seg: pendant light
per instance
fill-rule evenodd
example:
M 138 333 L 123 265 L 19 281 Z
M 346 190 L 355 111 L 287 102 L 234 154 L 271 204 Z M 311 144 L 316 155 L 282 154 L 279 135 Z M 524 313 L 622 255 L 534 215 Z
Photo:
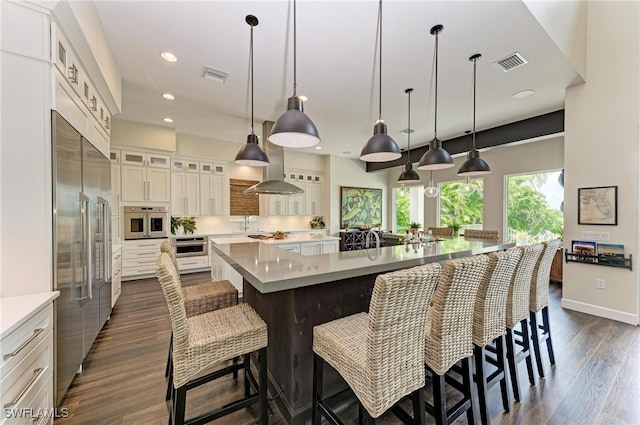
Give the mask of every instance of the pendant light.
M 288 98 L 288 102 L 287 111 L 278 118 L 272 128 L 268 138 L 271 143 L 284 147 L 299 148 L 305 148 L 314 146 L 320 143 L 320 137 L 315 125 L 307 115 L 303 111 L 303 102 L 301 98 L 297 96 L 297 92 L 296 41 L 296 1 L 293 0 L 293 96 Z
M 434 133 L 434 137 L 430 144 L 428 151 L 421 157 L 417 168 L 420 170 L 437 170 L 449 168 L 454 166 L 453 160 L 450 154 L 442 147 L 442 143 L 437 137 L 437 131 L 438 81 L 438 37 L 443 29 L 443 25 L 437 25 L 431 28 L 430 33 L 435 36 L 435 84 L 434 97 L 435 102 Z
M 467 196 L 471 194 L 475 191 L 476 187 L 473 183 L 470 182 L 469 176 L 465 176 L 465 182 L 459 186 L 458 191 L 459 194 L 463 196 Z
M 373 136 L 367 141 L 362 149 L 360 157 L 361 161 L 374 162 L 386 162 L 396 160 L 402 156 L 399 148 L 397 144 L 387 133 L 387 127 L 382 118 L 382 0 L 379 1 L 378 24 L 379 64 L 379 115 L 374 127 Z
M 420 183 L 420 177 L 416 171 L 412 169 L 411 158 L 410 140 L 411 128 L 411 94 L 414 88 L 409 88 L 404 91 L 408 96 L 408 116 L 407 139 L 408 144 L 407 153 L 407 162 L 404 167 L 404 170 L 398 178 L 398 182 L 403 184 Z
M 467 159 L 461 166 L 458 171 L 458 175 L 465 176 L 474 176 L 483 175 L 491 173 L 490 167 L 485 161 L 480 158 L 479 152 L 476 148 L 475 140 L 476 132 L 476 88 L 477 60 L 482 56 L 479 54 L 474 54 L 468 59 L 473 62 L 474 73 L 473 74 L 473 121 L 472 144 L 472 149 L 468 152 Z
M 434 198 L 438 196 L 439 192 L 439 188 L 433 184 L 433 172 L 431 169 L 430 172 L 429 185 L 428 187 L 424 189 L 424 195 L 428 198 Z
M 253 80 L 254 76 L 253 65 L 253 28 L 258 25 L 258 19 L 252 15 L 247 15 L 245 19 L 246 23 L 250 25 L 251 29 L 250 42 L 250 72 L 251 76 L 250 80 L 251 90 L 251 134 L 247 136 L 247 142 L 238 152 L 235 158 L 235 163 L 241 165 L 255 166 L 259 167 L 268 166 L 270 163 L 269 159 L 266 153 L 261 149 L 257 135 L 254 132 L 254 97 Z

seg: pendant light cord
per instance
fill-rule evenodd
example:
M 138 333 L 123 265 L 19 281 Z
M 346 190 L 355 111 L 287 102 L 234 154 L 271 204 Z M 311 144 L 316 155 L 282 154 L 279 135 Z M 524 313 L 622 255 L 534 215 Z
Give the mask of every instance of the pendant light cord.
M 438 56 L 439 58 L 438 50 L 439 30 L 435 35 L 436 39 L 435 44 L 435 88 L 434 93 L 435 105 L 434 110 L 435 114 L 434 119 L 434 139 L 437 138 L 437 125 L 438 103 Z
M 473 116 L 472 131 L 473 129 L 472 138 L 472 148 L 475 152 L 476 146 L 475 142 L 476 132 L 476 72 L 477 58 L 474 58 L 473 63 L 474 68 L 473 81 Z
M 411 119 L 411 93 L 414 89 L 407 89 L 406 91 L 408 94 L 408 125 L 407 129 L 408 141 L 407 160 L 408 165 L 411 161 L 410 157 L 411 153 L 410 148 L 410 141 L 411 135 L 410 137 L 411 131 L 410 125 Z
M 381 121 L 382 119 L 382 0 L 380 0 L 379 3 L 379 35 L 378 33 L 379 39 L 379 115 L 378 120 Z
M 250 67 L 251 79 L 250 77 L 251 85 L 251 135 L 255 134 L 254 131 L 254 80 L 253 57 L 253 30 L 255 26 L 251 25 L 250 38 Z
M 296 24 L 296 0 L 293 0 L 293 14 L 294 12 L 293 21 L 293 29 L 294 33 L 293 38 L 293 69 L 294 73 L 293 92 L 294 98 L 297 94 L 297 59 L 296 55 L 297 47 L 296 35 L 297 31 Z

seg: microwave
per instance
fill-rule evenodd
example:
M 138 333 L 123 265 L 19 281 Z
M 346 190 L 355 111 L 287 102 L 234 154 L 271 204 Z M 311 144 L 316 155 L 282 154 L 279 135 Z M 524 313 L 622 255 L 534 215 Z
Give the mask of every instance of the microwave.
M 124 225 L 124 239 L 128 240 L 156 238 L 166 238 L 169 234 L 169 214 L 166 206 L 149 207 L 135 206 L 125 206 L 123 211 Z

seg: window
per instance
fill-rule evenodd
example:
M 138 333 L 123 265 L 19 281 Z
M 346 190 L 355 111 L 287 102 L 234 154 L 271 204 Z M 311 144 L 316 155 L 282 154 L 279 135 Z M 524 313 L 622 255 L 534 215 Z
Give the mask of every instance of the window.
M 482 229 L 484 200 L 483 195 L 483 179 L 475 179 L 469 181 L 469 186 L 473 190 L 469 192 L 464 191 L 465 181 L 459 181 L 444 183 L 440 183 L 440 207 L 439 226 L 444 227 L 451 227 L 457 232 L 462 229 L 468 228 L 477 229 Z
M 505 234 L 508 240 L 515 240 L 518 233 L 527 233 L 530 242 L 542 241 L 560 237 L 563 232 L 563 207 L 564 191 L 559 182 L 560 171 L 552 171 L 529 174 L 524 174 L 505 176 L 506 192 L 506 229 Z
M 424 188 L 421 184 L 414 186 L 410 186 L 398 187 L 394 189 L 394 193 L 395 219 L 393 225 L 393 232 L 398 233 L 404 233 L 408 230 L 411 222 L 423 223 L 424 211 L 424 197 L 423 192 Z

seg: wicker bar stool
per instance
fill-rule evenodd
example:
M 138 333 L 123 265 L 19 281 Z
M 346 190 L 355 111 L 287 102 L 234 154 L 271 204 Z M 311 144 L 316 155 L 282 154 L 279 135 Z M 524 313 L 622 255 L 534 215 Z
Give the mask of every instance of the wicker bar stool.
M 452 237 L 454 236 L 454 229 L 450 227 L 428 227 L 427 231 L 431 231 L 433 236 Z
M 466 239 L 470 238 L 475 239 L 498 240 L 498 230 L 485 230 L 469 229 L 465 229 L 464 236 Z
M 173 333 L 173 386 L 169 424 L 202 424 L 211 421 L 255 403 L 261 403 L 261 425 L 267 425 L 268 421 L 266 355 L 268 337 L 266 324 L 250 306 L 244 303 L 188 317 L 176 270 L 168 253 L 161 253 L 157 263 L 157 276 L 162 287 L 169 310 Z M 244 398 L 189 420 L 185 420 L 186 395 L 187 391 L 243 368 L 244 369 L 245 391 Z M 234 364 L 204 375 L 202 374 L 214 364 L 243 356 L 243 364 Z M 259 371 L 259 378 L 257 383 L 250 369 L 250 355 L 253 351 L 258 353 Z M 252 384 L 256 391 L 251 393 Z
M 546 342 L 549 359 L 551 365 L 555 365 L 555 360 L 552 343 L 548 310 L 548 301 L 549 279 L 551 267 L 554 257 L 561 243 L 559 238 L 551 241 L 544 243 L 544 250 L 539 258 L 533 273 L 530 291 L 530 302 L 529 309 L 532 345 L 534 349 L 539 377 L 544 377 L 540 347 L 541 343 Z M 537 313 L 541 311 L 542 323 L 538 326 Z
M 221 280 L 186 286 L 180 285 L 185 305 L 186 313 L 188 317 L 207 312 L 238 304 L 238 291 L 229 280 Z M 173 337 L 171 338 L 169 347 L 165 372 L 165 377 L 169 377 L 166 400 L 169 400 L 171 391 L 171 384 L 172 360 L 171 358 Z M 169 254 L 179 278 L 179 269 L 175 253 L 171 246 L 169 240 L 164 240 L 160 246 L 160 251 Z
M 515 248 L 522 250 L 522 255 L 509 290 L 507 298 L 506 323 L 507 331 L 506 337 L 507 343 L 507 357 L 515 401 L 521 401 L 517 366 L 522 360 L 526 361 L 528 375 L 530 385 L 535 385 L 535 380 L 530 349 L 529 324 L 529 295 L 531 282 L 534 269 L 544 245 L 540 243 Z M 514 336 L 520 336 L 519 340 Z M 520 330 L 515 329 L 519 326 Z
M 500 382 L 503 406 L 504 412 L 509 412 L 512 402 L 510 377 L 507 364 L 505 348 L 506 318 L 506 307 L 508 291 L 516 269 L 522 255 L 522 251 L 516 248 L 505 251 L 488 254 L 489 261 L 486 272 L 488 277 L 481 281 L 476 298 L 473 316 L 473 334 L 475 370 L 475 379 L 478 391 L 481 421 L 483 425 L 489 424 L 490 420 L 486 398 L 488 389 Z M 487 376 L 487 362 L 495 367 L 495 371 Z M 493 351 L 495 358 L 486 354 L 486 350 Z
M 444 265 L 427 316 L 427 329 L 425 341 L 425 361 L 427 368 L 433 375 L 433 406 L 425 402 L 425 408 L 435 419 L 438 425 L 452 423 L 457 417 L 466 412 L 468 423 L 474 424 L 477 405 L 476 393 L 472 390 L 472 369 L 471 358 L 473 354 L 472 334 L 473 312 L 478 288 L 482 281 L 487 278 L 485 272 L 488 262 L 486 254 L 449 261 Z M 445 393 L 445 382 L 462 393 L 462 399 L 450 408 L 447 408 Z M 445 381 L 445 375 L 457 362 L 461 362 L 462 383 L 448 377 Z
M 427 311 L 441 268 L 439 264 L 433 263 L 424 266 L 378 275 L 375 282 L 368 314 L 363 312 L 316 326 L 313 330 L 313 346 L 314 356 L 312 425 L 319 425 L 323 416 L 333 425 L 342 424 L 323 398 L 323 370 L 325 361 L 339 372 L 355 394 L 360 404 L 360 424 L 364 415 L 369 423 L 370 418 L 377 424 L 381 423 L 381 415 L 392 407 L 405 396 L 411 394 L 413 400 L 414 422 L 423 425 L 425 421 L 423 388 L 425 384 L 424 363 L 424 339 Z M 397 414 L 410 418 L 401 408 Z

